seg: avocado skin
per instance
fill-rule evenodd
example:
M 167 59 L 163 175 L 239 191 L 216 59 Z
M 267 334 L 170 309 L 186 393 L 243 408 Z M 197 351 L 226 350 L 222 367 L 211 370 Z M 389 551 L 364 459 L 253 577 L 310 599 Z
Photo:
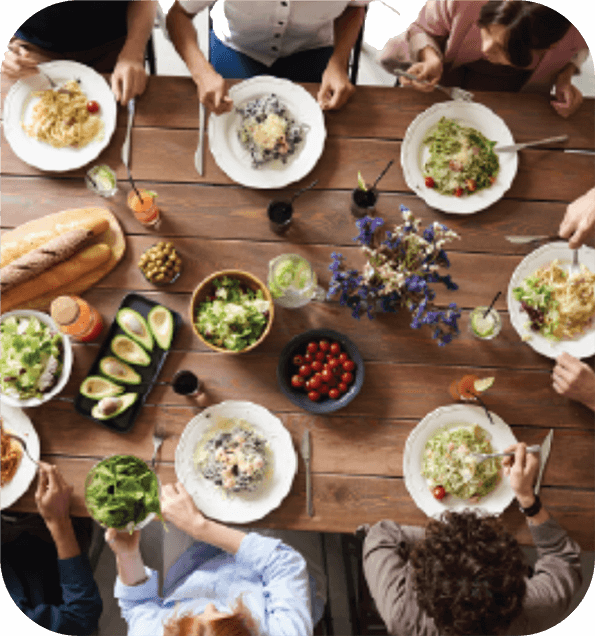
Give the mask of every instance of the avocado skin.
M 108 379 L 101 376 L 88 376 L 81 384 L 79 389 L 81 394 L 91 399 L 99 400 L 105 397 L 109 397 L 118 396 L 124 391 L 123 387 Z M 88 384 L 99 381 L 105 384 L 107 392 L 105 391 L 93 394 L 87 387 Z
M 161 349 L 167 350 L 170 348 L 172 340 L 174 327 L 174 322 L 172 314 L 165 306 L 157 305 L 150 310 L 147 318 L 147 322 L 155 340 Z M 158 331 L 158 330 L 154 324 L 155 317 L 160 313 L 164 313 L 166 317 L 166 328 L 165 332 Z
M 121 399 L 122 403 L 120 407 L 115 411 L 109 415 L 105 415 L 99 412 L 99 402 L 94 406 L 91 412 L 92 417 L 102 420 L 112 419 L 120 414 L 134 404 L 138 396 L 138 393 L 126 393 L 116 396 Z
M 129 337 L 124 335 L 118 335 L 113 338 L 110 345 L 113 353 L 119 358 L 128 363 L 143 366 L 147 366 L 151 363 L 151 358 L 149 355 L 136 341 Z M 127 354 L 120 350 L 120 345 L 126 343 L 132 346 L 133 352 L 128 354 Z
M 129 384 L 139 384 L 142 379 L 140 375 L 127 364 L 115 357 L 108 356 L 101 359 L 99 363 L 99 367 L 102 373 L 113 380 Z M 112 361 L 120 365 L 125 372 L 123 375 L 114 375 L 106 370 L 107 365 Z
M 154 345 L 152 336 L 146 321 L 143 316 L 136 311 L 130 308 L 124 307 L 117 312 L 116 319 L 118 324 L 125 333 L 134 340 L 138 342 L 149 351 L 152 351 Z M 129 329 L 125 322 L 125 317 L 128 315 L 136 318 L 142 327 L 143 331 L 143 335 L 136 334 Z

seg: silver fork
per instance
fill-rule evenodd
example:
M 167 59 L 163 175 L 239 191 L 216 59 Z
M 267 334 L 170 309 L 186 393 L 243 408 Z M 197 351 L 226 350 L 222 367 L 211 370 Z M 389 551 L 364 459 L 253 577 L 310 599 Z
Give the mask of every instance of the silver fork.
M 578 258 L 578 249 L 574 249 L 573 252 L 573 259 L 569 269 L 569 274 L 572 275 L 579 274 L 581 271 Z
M 154 449 L 151 461 L 151 469 L 155 469 L 156 457 L 158 452 L 163 443 L 167 436 L 165 429 L 160 425 L 156 423 L 152 438 Z
M 16 434 L 5 431 L 4 432 L 5 435 L 13 439 L 19 443 L 31 461 L 38 465 L 40 463 L 32 457 L 27 447 L 26 441 L 22 438 Z
M 514 456 L 514 452 L 499 452 L 497 453 L 471 453 L 472 456 L 480 463 L 490 458 L 497 457 L 503 457 Z M 534 445 L 526 448 L 526 452 L 531 453 L 540 453 L 540 445 Z
M 435 84 L 434 87 L 439 89 L 446 93 L 452 100 L 467 101 L 473 101 L 474 97 L 474 94 L 458 87 L 446 87 L 439 84 Z M 394 69 L 394 72 L 398 75 L 423 84 L 431 84 L 426 80 L 420 79 L 414 75 L 399 69 Z

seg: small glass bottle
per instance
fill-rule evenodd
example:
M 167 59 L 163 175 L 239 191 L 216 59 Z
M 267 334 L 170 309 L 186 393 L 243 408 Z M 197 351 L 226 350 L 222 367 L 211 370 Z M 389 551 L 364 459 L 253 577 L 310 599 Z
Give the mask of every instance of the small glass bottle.
M 50 314 L 62 332 L 81 342 L 89 342 L 95 340 L 100 334 L 103 328 L 103 321 L 99 312 L 84 300 L 75 296 L 59 296 L 51 303 L 50 310 Z

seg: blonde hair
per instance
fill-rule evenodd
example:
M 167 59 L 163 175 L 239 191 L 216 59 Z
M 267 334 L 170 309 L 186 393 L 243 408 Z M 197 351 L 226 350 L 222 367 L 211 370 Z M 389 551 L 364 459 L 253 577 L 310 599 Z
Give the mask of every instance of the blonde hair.
M 241 598 L 237 598 L 231 614 L 212 620 L 209 624 L 211 636 L 259 636 L 260 632 L 257 623 L 244 603 Z M 179 616 L 175 615 L 171 617 L 164 624 L 163 636 L 208 636 L 205 627 L 200 621 L 200 617 L 189 612 Z

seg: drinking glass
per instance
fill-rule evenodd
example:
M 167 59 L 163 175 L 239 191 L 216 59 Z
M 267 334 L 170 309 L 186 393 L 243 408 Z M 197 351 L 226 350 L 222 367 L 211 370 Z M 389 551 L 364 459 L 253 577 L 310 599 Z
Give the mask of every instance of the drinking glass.
M 317 277 L 310 264 L 307 260 L 296 254 L 282 254 L 269 262 L 269 270 L 267 283 L 276 304 L 286 308 L 299 308 L 314 300 L 324 301 L 326 297 L 324 289 L 317 284 Z
M 498 312 L 495 308 L 491 308 L 484 318 L 484 315 L 489 307 L 484 306 L 474 308 L 470 315 L 469 328 L 472 334 L 477 338 L 481 340 L 489 340 L 495 338 L 500 332 L 502 324 L 500 316 Z

